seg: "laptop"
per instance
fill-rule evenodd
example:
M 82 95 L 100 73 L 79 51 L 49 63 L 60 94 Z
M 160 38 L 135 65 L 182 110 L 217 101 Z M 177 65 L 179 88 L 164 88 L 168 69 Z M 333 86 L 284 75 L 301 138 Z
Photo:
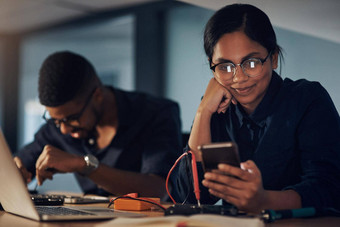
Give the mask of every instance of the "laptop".
M 4 210 L 7 212 L 20 216 L 38 221 L 62 221 L 69 220 L 110 219 L 118 217 L 137 217 L 146 216 L 141 214 L 123 211 L 120 211 L 102 207 L 76 206 L 35 206 L 28 191 L 27 187 L 19 170 L 13 160 L 13 158 L 7 143 L 0 127 L 0 202 Z

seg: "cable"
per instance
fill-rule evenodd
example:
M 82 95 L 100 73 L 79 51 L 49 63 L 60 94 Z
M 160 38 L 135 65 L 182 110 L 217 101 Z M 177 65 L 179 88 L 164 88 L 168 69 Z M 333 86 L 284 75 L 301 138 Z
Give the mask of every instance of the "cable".
M 194 153 L 191 151 L 189 151 L 184 153 L 177 159 L 172 167 L 169 172 L 166 179 L 166 190 L 170 198 L 175 205 L 176 203 L 176 202 L 171 195 L 169 191 L 168 182 L 171 174 L 173 170 L 177 165 L 180 160 L 186 155 L 188 155 L 188 153 L 190 153 L 192 157 L 192 163 L 191 161 L 192 169 L 192 173 L 194 190 L 195 196 L 198 204 L 200 207 L 200 191 L 199 187 L 198 176 L 196 160 Z
M 171 174 L 173 170 L 177 165 L 180 160 L 186 155 L 187 155 L 187 153 L 183 153 L 175 162 L 173 166 L 171 168 L 167 176 L 166 181 L 166 190 L 168 194 L 168 195 L 174 204 L 176 204 L 176 202 L 171 195 L 169 191 L 168 182 Z

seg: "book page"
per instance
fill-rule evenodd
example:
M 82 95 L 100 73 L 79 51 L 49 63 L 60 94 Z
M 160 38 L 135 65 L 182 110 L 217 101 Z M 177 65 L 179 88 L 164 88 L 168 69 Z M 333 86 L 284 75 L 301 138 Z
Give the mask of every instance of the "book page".
M 200 214 L 196 215 L 188 216 L 181 216 L 177 215 L 160 217 L 134 218 L 118 218 L 104 223 L 98 226 L 104 227 L 107 226 L 116 227 L 114 226 L 125 227 L 135 226 L 138 227 L 150 227 L 154 226 L 161 227 L 189 227 L 193 226 L 198 227 L 243 227 L 249 226 L 256 227 L 264 227 L 264 222 L 258 218 L 238 217 L 224 216 L 220 215 Z

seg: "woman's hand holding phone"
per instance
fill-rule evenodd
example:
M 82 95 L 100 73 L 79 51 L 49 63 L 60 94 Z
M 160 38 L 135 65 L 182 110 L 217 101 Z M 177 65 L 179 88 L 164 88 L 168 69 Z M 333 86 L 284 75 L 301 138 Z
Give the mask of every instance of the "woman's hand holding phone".
M 257 212 L 264 200 L 266 193 L 262 186 L 262 180 L 260 171 L 253 161 L 249 161 L 241 163 L 239 158 L 238 147 L 234 142 L 224 142 L 220 143 L 214 143 L 202 145 L 199 148 L 202 155 L 202 162 L 205 173 L 202 184 L 208 188 L 210 193 L 231 203 L 238 207 L 239 209 L 250 212 Z
M 236 167 L 226 164 L 219 164 L 217 170 L 213 170 L 210 172 L 206 172 L 204 176 L 203 185 L 208 188 L 211 194 L 237 206 L 241 210 L 248 212 L 259 212 L 263 209 L 261 205 L 266 202 L 267 194 L 262 185 L 262 179 L 260 171 L 256 165 L 253 161 L 248 160 L 248 161 L 241 163 L 241 168 Z

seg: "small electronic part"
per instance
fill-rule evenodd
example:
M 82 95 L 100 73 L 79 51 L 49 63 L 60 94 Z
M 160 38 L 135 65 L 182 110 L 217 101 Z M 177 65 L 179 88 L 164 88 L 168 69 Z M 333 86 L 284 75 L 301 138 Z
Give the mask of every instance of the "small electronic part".
M 151 203 L 148 202 L 148 201 L 160 204 L 160 198 L 147 198 L 139 197 L 140 200 L 136 200 L 129 198 L 121 198 L 114 201 L 114 209 L 121 210 L 134 211 L 138 211 L 149 210 L 153 207 L 155 207 L 155 205 Z M 146 200 L 147 201 L 142 201 L 142 200 Z
M 100 203 L 106 203 L 110 202 L 110 199 L 108 197 L 96 196 L 66 196 L 64 200 L 64 203 L 67 204 L 83 204 Z
M 216 214 L 223 215 L 234 216 L 238 215 L 238 208 L 232 205 L 199 205 L 201 206 L 194 204 L 176 204 L 166 209 L 165 214 L 165 216 L 172 215 L 184 215 L 203 214 Z
M 58 195 L 40 194 L 34 194 L 30 196 L 35 205 L 42 206 L 52 206 L 63 205 L 64 203 L 64 197 L 66 196 Z

